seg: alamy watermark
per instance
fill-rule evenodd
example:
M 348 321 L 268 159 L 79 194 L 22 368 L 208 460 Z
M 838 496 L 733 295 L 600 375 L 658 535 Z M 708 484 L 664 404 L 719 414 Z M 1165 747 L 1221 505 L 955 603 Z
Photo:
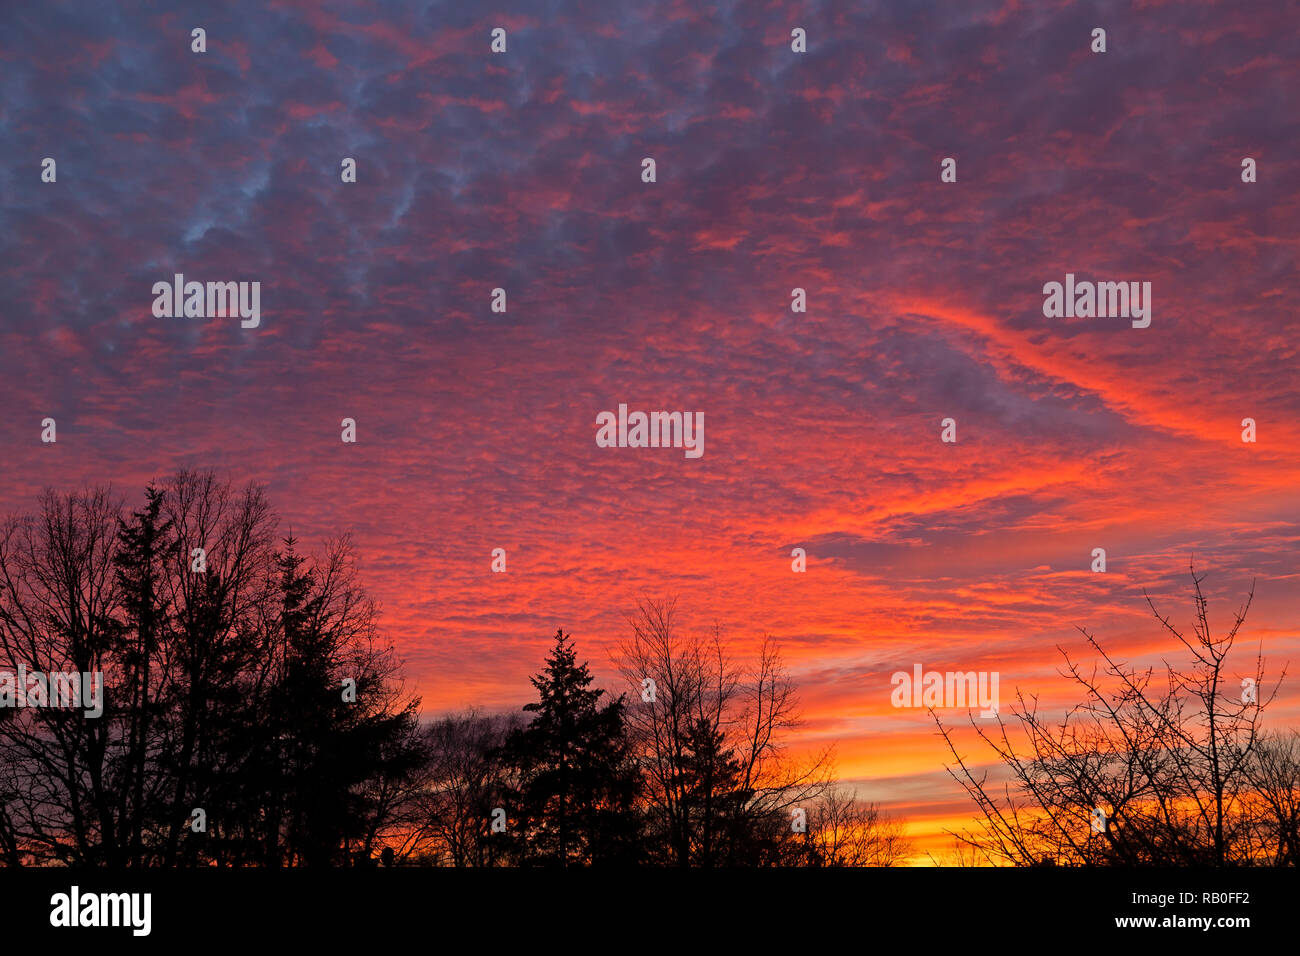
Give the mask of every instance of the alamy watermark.
M 704 412 L 633 411 L 629 413 L 627 404 L 619 404 L 617 416 L 613 411 L 602 411 L 597 414 L 595 423 L 598 427 L 595 440 L 598 447 L 639 448 L 682 448 L 686 458 L 701 458 L 704 452 Z
M 78 885 L 72 885 L 67 893 L 55 893 L 50 899 L 51 909 L 49 920 L 51 926 L 59 928 L 98 927 L 129 927 L 135 937 L 148 936 L 151 931 L 151 892 L 98 893 L 82 892 Z
M 1044 317 L 1053 318 L 1109 318 L 1120 317 L 1132 319 L 1131 325 L 1135 328 L 1148 328 L 1151 322 L 1151 282 L 1106 282 L 1076 281 L 1074 273 L 1066 273 L 1064 284 L 1052 280 L 1043 286 L 1044 301 L 1042 309 Z
M 980 707 L 980 717 L 995 717 L 999 707 L 999 672 L 951 672 L 923 671 L 922 665 L 917 663 L 911 674 L 901 671 L 894 673 L 890 679 L 895 688 L 891 693 L 891 703 L 895 708 L 912 707 L 940 708 L 955 707 Z
M 176 273 L 172 282 L 160 281 L 153 284 L 152 291 L 155 297 L 151 312 L 157 318 L 213 318 L 239 315 L 242 328 L 257 328 L 260 324 L 260 281 L 244 282 L 211 282 L 185 281 L 182 273 Z
M 46 672 L 29 671 L 20 663 L 16 671 L 0 671 L 0 707 L 83 708 L 86 717 L 97 718 L 103 714 L 103 675 L 101 671 L 85 672 Z

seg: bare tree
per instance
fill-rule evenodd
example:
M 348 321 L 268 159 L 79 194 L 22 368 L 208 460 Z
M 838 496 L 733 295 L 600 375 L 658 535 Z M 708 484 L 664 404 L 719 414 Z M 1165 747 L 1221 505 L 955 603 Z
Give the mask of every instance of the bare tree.
M 1081 865 L 1122 864 L 1223 865 L 1263 862 L 1263 848 L 1252 836 L 1249 808 L 1259 803 L 1251 772 L 1261 772 L 1258 757 L 1262 715 L 1282 680 L 1264 695 L 1264 660 L 1258 652 L 1245 675 L 1232 672 L 1226 664 L 1253 598 L 1253 588 L 1223 636 L 1212 633 L 1201 577 L 1192 570 L 1196 617 L 1190 635 L 1176 627 L 1147 600 L 1158 622 L 1191 658 L 1183 670 L 1165 661 L 1162 671 L 1137 669 L 1111 656 L 1091 634 L 1081 628 L 1102 666 L 1086 670 L 1064 653 L 1066 674 L 1084 691 L 1085 700 L 1058 719 L 1040 713 L 1037 698 L 1018 693 L 1010 725 L 999 716 L 995 732 L 970 722 L 1008 777 L 998 792 L 985 771 L 978 776 L 958 751 L 951 731 L 934 717 L 956 762 L 949 770 L 982 811 L 977 831 L 956 835 L 990 863 Z M 1274 834 L 1273 841 L 1285 843 L 1285 834 Z
M 120 609 L 113 562 L 118 542 L 118 504 L 106 488 L 64 495 L 45 492 L 38 516 L 10 519 L 0 533 L 0 669 L 12 674 L 103 673 L 114 642 L 114 619 Z M 123 831 L 128 829 L 118 814 L 110 752 L 118 729 L 112 716 L 88 717 L 82 708 L 0 708 L 0 824 L 7 829 L 3 840 L 8 863 L 56 862 L 125 863 Z
M 932 852 L 927 851 L 926 855 L 932 865 L 968 868 L 990 865 L 990 860 L 967 840 L 959 837 L 953 837 L 946 853 L 937 858 Z
M 1261 857 L 1276 866 L 1300 866 L 1300 731 L 1293 730 L 1262 735 L 1255 748 L 1249 774 L 1253 787 L 1252 804 L 1247 815 L 1252 832 L 1252 844 L 1259 847 Z
M 274 541 L 276 522 L 261 487 L 251 484 L 240 489 L 208 472 L 181 471 L 166 483 L 160 517 L 170 530 L 171 544 L 162 551 L 163 568 L 158 585 L 159 602 L 167 621 L 158 650 L 159 685 L 153 694 L 163 712 L 156 744 L 161 770 L 157 798 L 163 825 L 158 848 L 161 865 L 174 865 L 186 856 L 192 860 L 197 847 L 181 848 L 194 809 L 236 804 L 248 796 L 228 786 L 251 764 L 242 748 L 229 745 L 237 738 L 247 739 L 247 726 L 261 723 L 254 713 L 266 713 L 275 655 L 273 630 L 267 626 L 274 615 L 276 579 Z M 215 833 L 232 835 L 214 812 Z
M 831 867 L 884 867 L 904 865 L 915 851 L 903 823 L 886 815 L 875 804 L 857 799 L 856 791 L 848 793 L 831 787 L 819 798 L 808 815 L 805 845 L 805 861 L 808 865 Z
M 456 867 L 496 865 L 503 857 L 501 850 L 502 836 L 491 832 L 492 810 L 502 805 L 506 771 L 501 756 L 501 748 L 512 731 L 524 723 L 517 714 L 490 715 L 471 710 L 463 714 L 446 716 L 428 724 L 423 733 L 430 758 L 422 782 L 417 829 L 412 830 L 403 851 L 409 855 Z
M 797 698 L 773 642 L 765 638 L 756 662 L 746 670 L 735 664 L 716 624 L 705 636 L 683 634 L 677 626 L 675 601 L 643 600 L 628 620 L 631 633 L 618 650 L 617 665 L 632 688 L 627 720 L 642 773 L 644 806 L 666 861 L 679 866 L 778 862 L 793 843 L 790 811 L 809 804 L 828 788 L 829 749 L 805 761 L 794 761 L 787 752 L 783 736 L 798 725 Z

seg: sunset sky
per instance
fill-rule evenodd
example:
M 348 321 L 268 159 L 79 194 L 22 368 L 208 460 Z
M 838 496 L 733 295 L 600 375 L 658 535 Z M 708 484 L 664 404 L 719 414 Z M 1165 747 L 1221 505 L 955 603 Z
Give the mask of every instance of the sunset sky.
M 836 744 L 839 775 L 908 821 L 922 848 L 939 854 L 975 809 L 943 770 L 946 752 L 925 712 L 890 706 L 890 674 L 913 669 L 999 671 L 1004 710 L 1018 687 L 1053 707 L 1079 699 L 1059 674 L 1061 646 L 1087 660 L 1079 624 L 1127 661 L 1183 660 L 1154 624 L 1141 592 L 1190 628 L 1189 560 L 1206 573 L 1212 624 L 1224 625 L 1256 579 L 1243 651 L 1300 669 L 1300 394 L 1295 300 L 1300 233 L 1300 17 L 1295 3 L 941 3 L 585 2 L 384 3 L 256 2 L 223 5 L 5 2 L 0 23 L 0 513 L 32 510 L 41 488 L 109 482 L 136 505 L 146 482 L 187 465 L 266 484 L 283 523 L 310 546 L 348 530 L 425 712 L 521 707 L 557 626 L 571 633 L 603 685 L 616 686 L 610 655 L 638 598 L 676 596 L 685 627 L 721 625 L 741 659 L 772 634 L 798 683 L 805 716 L 796 749 Z M 180 273 L 197 281 L 261 281 L 261 327 L 226 318 L 155 318 L 151 287 Z M 595 416 L 618 407 L 704 412 L 706 450 L 597 448 Z M 1077 278 L 1152 283 L 1150 328 L 1119 318 L 1045 318 L 1042 286 Z M 1300 690 L 1289 676 L 1269 725 L 1300 725 Z M 507 29 L 507 53 L 488 51 L 492 28 Z M 942 158 L 957 159 L 957 183 L 940 183 Z M 1107 30 L 1107 53 L 1089 52 L 1092 28 Z M 357 183 L 340 182 L 342 158 L 357 159 Z M 207 30 L 207 53 L 191 53 L 191 28 Z M 495 547 L 507 549 L 508 573 L 489 571 Z M 807 30 L 807 54 L 791 52 L 792 28 Z M 792 288 L 807 289 L 807 313 L 791 312 Z M 507 289 L 507 313 L 489 310 L 493 288 Z M 57 444 L 41 443 L 43 418 L 57 420 Z M 1257 160 L 1258 182 L 1242 183 L 1242 158 Z M 791 573 L 794 547 L 807 549 L 807 573 Z M 957 443 L 939 441 L 945 417 L 957 420 Z M 57 182 L 41 182 L 42 158 L 57 160 Z M 1091 572 L 1093 548 L 1106 548 L 1107 573 Z M 339 440 L 345 417 L 357 420 L 357 443 Z M 656 159 L 657 182 L 642 183 L 642 158 Z M 1245 417 L 1257 421 L 1258 442 L 1240 440 Z

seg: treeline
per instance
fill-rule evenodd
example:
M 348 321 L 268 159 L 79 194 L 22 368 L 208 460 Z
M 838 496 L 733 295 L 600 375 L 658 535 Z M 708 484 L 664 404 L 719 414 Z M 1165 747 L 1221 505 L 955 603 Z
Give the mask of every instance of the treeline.
M 102 673 L 102 716 L 75 707 L 9 706 L 0 708 L 0 860 L 9 865 L 44 864 L 139 866 L 335 864 L 380 846 L 392 783 L 413 771 L 419 732 L 414 701 L 401 698 L 394 655 L 376 631 L 375 610 L 356 580 L 346 539 L 332 543 L 318 560 L 301 555 L 293 538 L 277 540 L 275 519 L 259 488 L 235 489 L 210 474 L 183 473 L 146 493 L 142 508 L 129 512 L 105 490 L 43 495 L 37 515 L 9 519 L 0 532 L 0 671 Z M 345 701 L 341 684 L 355 680 L 355 701 Z
M 752 670 L 735 667 L 716 630 L 708 638 L 685 637 L 673 626 L 673 604 L 646 602 L 629 623 L 632 636 L 621 649 L 620 664 L 634 691 L 614 698 L 592 687 L 593 677 L 568 636 L 558 631 L 543 671 L 531 679 L 539 699 L 523 709 L 532 716 L 467 714 L 439 719 L 429 729 L 430 759 L 416 812 L 401 848 L 411 859 L 438 864 L 465 865 L 886 866 L 904 863 L 913 851 L 900 822 L 837 788 L 829 773 L 829 751 L 798 762 L 786 754 L 782 738 L 797 721 L 792 688 L 773 649 L 766 644 Z
M 687 638 L 674 625 L 672 604 L 643 604 L 633 618 L 618 661 L 631 690 L 616 696 L 593 688 L 592 673 L 562 632 L 533 683 L 537 699 L 515 715 L 468 713 L 421 724 L 417 699 L 404 691 L 397 656 L 378 628 L 376 610 L 357 578 L 347 538 L 329 542 L 321 556 L 303 555 L 292 536 L 278 537 L 276 519 L 258 486 L 239 489 L 209 473 L 184 472 L 149 489 L 139 510 L 129 509 L 105 489 L 43 496 L 37 514 L 9 519 L 0 530 L 0 675 L 14 675 L 102 674 L 102 715 L 80 707 L 18 705 L 0 697 L 0 863 L 6 865 L 172 866 L 535 865 L 891 865 L 912 853 L 900 824 L 834 786 L 828 752 L 798 762 L 785 751 L 786 736 L 797 720 L 793 688 L 768 644 L 750 669 L 733 662 L 719 635 Z

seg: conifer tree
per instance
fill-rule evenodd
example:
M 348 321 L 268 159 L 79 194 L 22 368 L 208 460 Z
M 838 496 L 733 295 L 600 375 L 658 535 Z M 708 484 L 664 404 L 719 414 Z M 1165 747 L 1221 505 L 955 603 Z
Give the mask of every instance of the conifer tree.
M 603 690 L 591 689 L 593 678 L 586 663 L 578 664 L 571 638 L 559 629 L 543 673 L 530 678 L 540 698 L 523 709 L 536 715 L 530 724 L 512 733 L 504 747 L 515 778 L 508 795 L 507 815 L 517 842 L 517 857 L 521 863 L 561 866 L 635 862 L 637 778 L 625 730 L 623 695 L 600 707 Z

